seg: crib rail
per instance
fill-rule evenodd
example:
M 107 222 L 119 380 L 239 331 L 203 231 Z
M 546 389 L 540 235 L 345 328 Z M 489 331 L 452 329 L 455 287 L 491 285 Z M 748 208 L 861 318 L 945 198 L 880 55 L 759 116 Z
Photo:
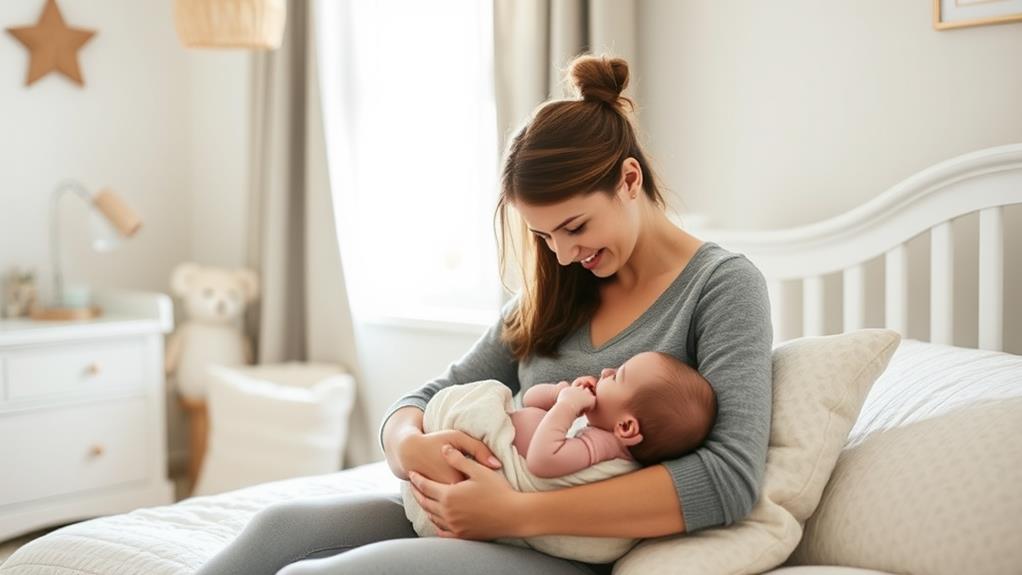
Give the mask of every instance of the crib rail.
M 832 219 L 793 229 L 743 232 L 705 229 L 701 236 L 749 257 L 766 276 L 774 315 L 775 341 L 781 341 L 784 335 L 825 335 L 825 275 L 841 274 L 841 332 L 866 326 L 866 263 L 875 258 L 883 258 L 883 325 L 907 335 L 909 323 L 909 268 L 907 243 L 923 234 L 929 234 L 930 342 L 954 344 L 954 318 L 955 236 L 952 220 L 978 212 L 978 253 L 967 255 L 978 259 L 978 348 L 1002 351 L 1004 342 L 1005 207 L 1022 203 L 1022 143 L 987 149 L 954 158 L 917 173 L 862 206 Z M 790 282 L 801 283 L 802 331 L 782 330 L 787 313 L 784 286 Z

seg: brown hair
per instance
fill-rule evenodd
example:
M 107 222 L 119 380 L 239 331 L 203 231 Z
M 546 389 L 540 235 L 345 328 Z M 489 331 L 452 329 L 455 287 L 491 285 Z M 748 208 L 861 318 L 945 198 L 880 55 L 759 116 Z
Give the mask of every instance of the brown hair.
M 500 264 L 503 282 L 509 253 L 515 253 L 524 284 L 517 305 L 505 318 L 501 337 L 517 360 L 534 354 L 553 357 L 561 340 L 590 320 L 599 306 L 598 278 L 578 265 L 560 266 L 554 253 L 547 248 L 541 238 L 527 233 L 522 251 L 516 250 L 509 220 L 509 207 L 516 201 L 534 205 L 551 205 L 578 195 L 602 192 L 613 198 L 621 178 L 623 162 L 630 157 L 637 161 L 643 173 L 643 191 L 649 199 L 663 209 L 665 204 L 627 111 L 634 109 L 632 101 L 620 95 L 629 82 L 628 63 L 623 59 L 604 56 L 583 55 L 574 59 L 569 68 L 569 75 L 581 98 L 552 100 L 539 105 L 531 119 L 511 139 L 505 154 L 501 177 L 501 190 L 495 216 L 499 223 Z
M 653 380 L 640 382 L 629 402 L 628 408 L 639 422 L 639 429 L 644 439 L 639 443 L 629 447 L 630 454 L 642 465 L 649 465 L 680 457 L 696 448 L 703 443 L 713 427 L 716 415 L 716 398 L 711 386 L 696 370 L 670 355 L 658 352 L 653 352 L 662 359 L 664 369 L 653 376 Z

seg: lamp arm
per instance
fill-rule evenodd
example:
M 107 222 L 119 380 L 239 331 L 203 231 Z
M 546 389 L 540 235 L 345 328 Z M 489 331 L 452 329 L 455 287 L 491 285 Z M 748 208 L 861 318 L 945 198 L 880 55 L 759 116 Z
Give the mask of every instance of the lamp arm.
M 73 192 L 80 196 L 86 203 L 90 203 L 92 199 L 91 195 L 81 183 L 73 180 L 66 180 L 58 184 L 53 193 L 51 205 L 51 254 L 53 270 L 53 296 L 55 306 L 62 306 L 64 299 L 63 276 L 61 266 L 59 220 L 59 202 L 64 193 Z

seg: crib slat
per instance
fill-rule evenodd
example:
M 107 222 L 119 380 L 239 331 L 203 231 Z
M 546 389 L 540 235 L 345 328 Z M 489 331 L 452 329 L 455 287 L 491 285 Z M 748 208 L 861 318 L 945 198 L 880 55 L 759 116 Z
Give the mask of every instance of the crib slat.
M 907 301 L 907 253 L 905 245 L 901 244 L 886 252 L 885 257 L 885 326 L 900 333 L 904 336 L 907 335 L 908 314 Z
M 782 325 L 783 319 L 783 283 L 779 280 L 767 280 L 768 297 L 770 301 L 771 317 L 773 332 L 773 341 L 775 345 L 782 341 L 783 333 Z
M 803 279 L 803 336 L 818 336 L 824 334 L 824 299 L 823 280 L 822 276 L 811 276 Z
M 980 210 L 979 228 L 979 331 L 978 348 L 1002 352 L 1003 344 L 1003 275 L 1004 247 L 1003 212 L 1001 206 Z
M 843 328 L 845 332 L 863 328 L 865 320 L 864 318 L 865 282 L 864 266 L 860 264 L 844 270 L 843 275 Z
M 930 319 L 931 323 L 930 342 L 953 346 L 953 237 L 951 223 L 945 222 L 935 226 L 930 230 L 931 238 L 931 294 Z

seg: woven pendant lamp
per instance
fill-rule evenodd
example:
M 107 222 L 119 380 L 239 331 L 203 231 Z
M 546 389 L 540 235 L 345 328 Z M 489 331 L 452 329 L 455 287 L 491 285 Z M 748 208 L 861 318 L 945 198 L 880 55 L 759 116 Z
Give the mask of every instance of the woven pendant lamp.
M 281 43 L 286 17 L 286 0 L 175 0 L 175 21 L 179 38 L 186 47 L 199 48 L 224 48 L 277 49 Z

